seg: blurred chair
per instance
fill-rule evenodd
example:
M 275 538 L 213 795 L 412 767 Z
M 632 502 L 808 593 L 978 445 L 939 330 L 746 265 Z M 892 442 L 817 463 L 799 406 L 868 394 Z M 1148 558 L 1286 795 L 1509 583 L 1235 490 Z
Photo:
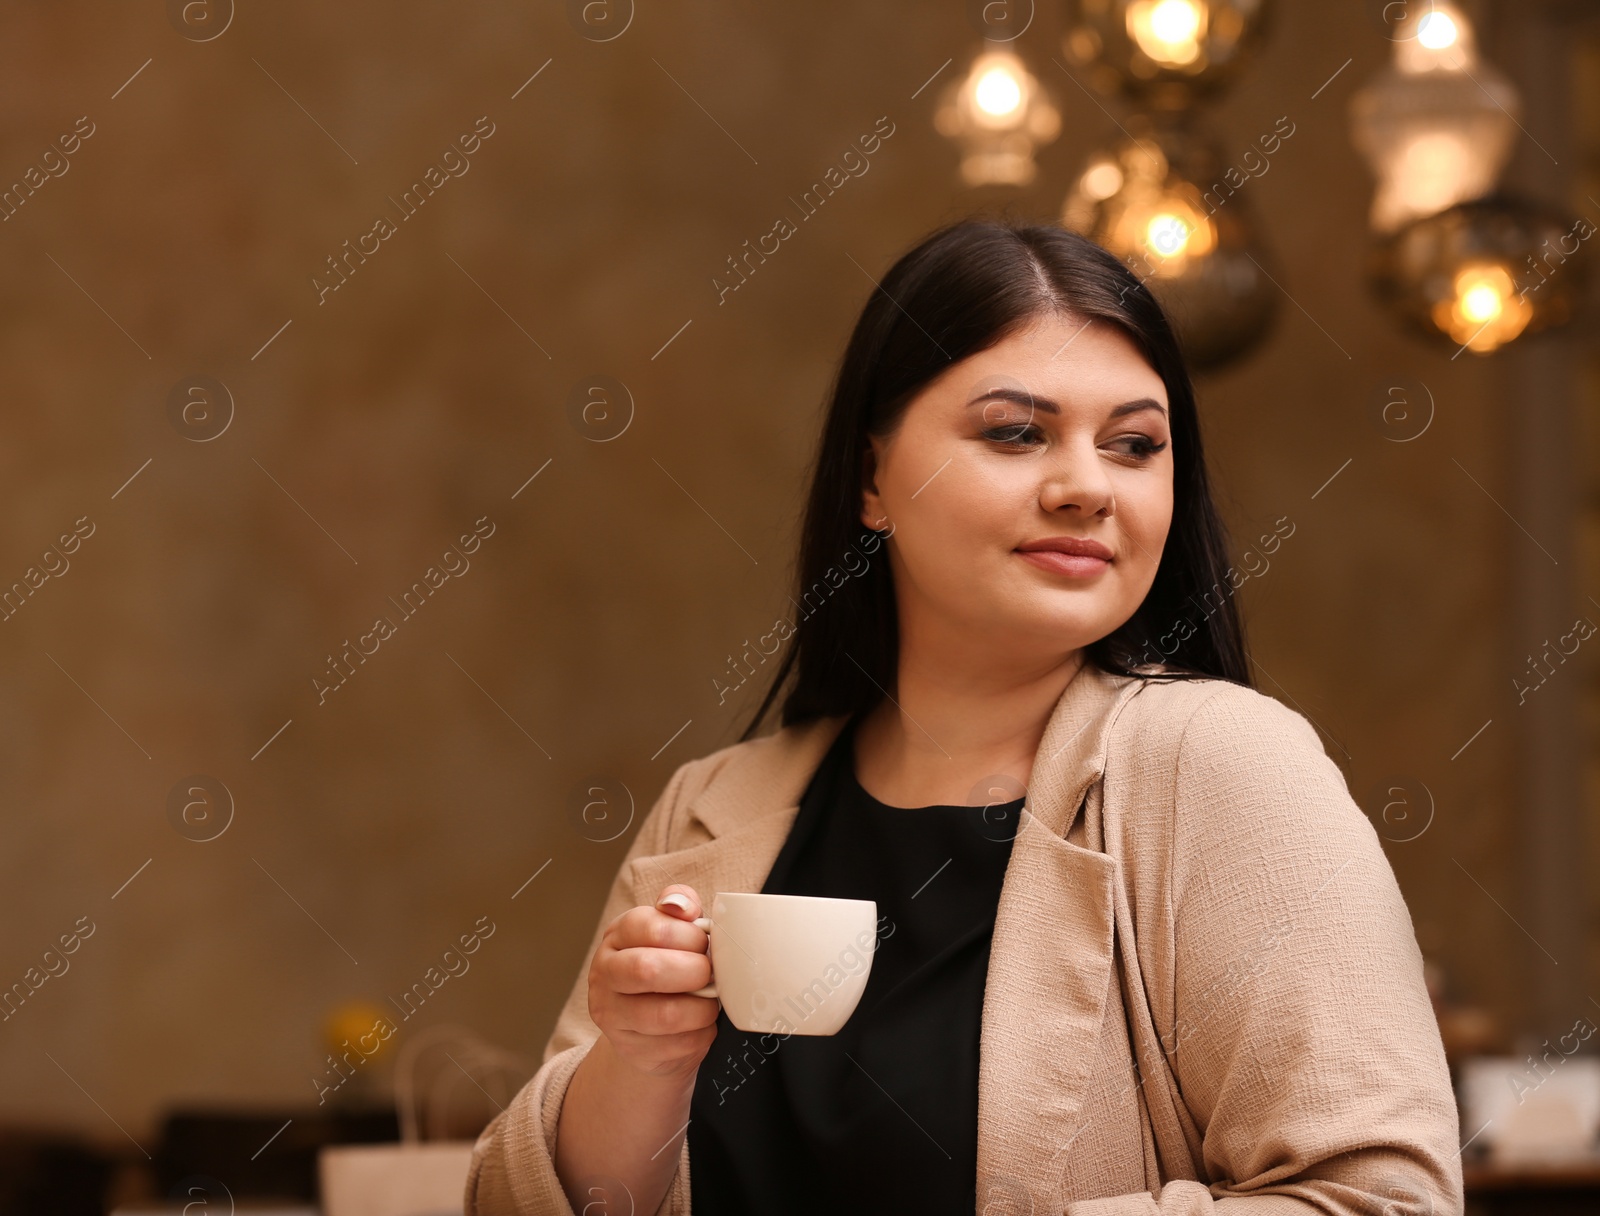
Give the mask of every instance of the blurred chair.
M 117 1162 L 77 1137 L 22 1128 L 0 1127 L 0 1216 L 38 1216 L 41 1212 L 60 1216 L 103 1216 L 107 1190 Z

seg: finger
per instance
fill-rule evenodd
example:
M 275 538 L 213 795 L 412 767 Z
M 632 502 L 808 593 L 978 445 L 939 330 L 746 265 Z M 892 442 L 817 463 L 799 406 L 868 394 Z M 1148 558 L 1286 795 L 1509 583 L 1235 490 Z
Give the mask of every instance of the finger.
M 708 934 L 695 925 L 653 908 L 641 906 L 626 911 L 612 923 L 606 939 L 608 946 L 617 950 L 635 947 L 653 947 L 705 954 L 708 948 Z
M 711 983 L 711 966 L 707 956 L 683 950 L 637 947 L 613 952 L 600 962 L 602 977 L 613 992 L 623 994 L 689 993 Z
M 612 1030 L 622 1030 L 650 1036 L 665 1036 L 692 1033 L 717 1023 L 720 1007 L 715 1000 L 687 995 L 640 995 L 618 994 L 610 1021 Z
M 668 914 L 690 922 L 703 915 L 702 906 L 699 896 L 693 887 L 683 884 L 669 884 L 660 891 L 655 907 Z

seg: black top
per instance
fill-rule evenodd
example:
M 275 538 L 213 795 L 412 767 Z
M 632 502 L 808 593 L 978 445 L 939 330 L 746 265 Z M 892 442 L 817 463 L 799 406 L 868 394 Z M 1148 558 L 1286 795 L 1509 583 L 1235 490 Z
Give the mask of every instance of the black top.
M 719 1012 L 717 1038 L 698 1070 L 688 1127 L 693 1216 L 762 1216 L 904 1212 L 972 1215 L 976 1207 L 977 1080 L 980 1021 L 995 911 L 1024 799 L 986 806 L 890 807 L 870 797 L 855 778 L 852 717 L 815 773 L 762 891 L 876 900 L 877 948 L 860 1003 L 840 1032 L 829 1037 L 740 1032 Z

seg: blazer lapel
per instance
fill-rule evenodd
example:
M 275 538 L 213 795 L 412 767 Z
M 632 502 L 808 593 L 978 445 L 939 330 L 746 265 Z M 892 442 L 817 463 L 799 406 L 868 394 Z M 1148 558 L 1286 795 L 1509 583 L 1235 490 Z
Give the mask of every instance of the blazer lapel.
M 652 903 L 663 886 L 677 882 L 694 888 L 708 914 L 718 891 L 760 892 L 798 812 L 800 800 L 816 769 L 848 718 L 844 714 L 820 719 L 752 741 L 749 746 L 733 750 L 723 766 L 687 804 L 683 822 L 668 838 L 685 843 L 665 853 L 635 857 L 627 865 L 636 903 Z
M 997 907 L 981 1020 L 977 1160 L 978 1208 L 1024 1190 L 1048 1211 L 1058 1198 L 1062 1154 L 1083 1129 L 1080 1116 L 1101 1031 L 1113 972 L 1117 862 L 1097 849 L 1080 847 L 1064 839 L 1088 790 L 1104 770 L 1103 747 L 1115 708 L 1143 686 L 1137 679 L 1108 676 L 1087 662 L 1068 685 L 1047 724 L 1028 784 L 1028 794 Z

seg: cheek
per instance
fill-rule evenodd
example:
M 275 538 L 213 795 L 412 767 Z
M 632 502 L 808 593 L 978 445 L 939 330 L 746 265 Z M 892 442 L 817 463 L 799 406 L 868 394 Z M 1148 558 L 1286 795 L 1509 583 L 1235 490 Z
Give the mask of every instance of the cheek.
M 1152 582 L 1170 529 L 1172 513 L 1171 483 L 1148 479 L 1118 487 L 1116 501 L 1120 529 L 1127 543 L 1126 573 L 1144 583 Z
M 903 573 L 927 596 L 949 601 L 966 600 L 990 583 L 974 574 L 1003 562 L 1008 546 L 1005 542 L 1016 532 L 1018 516 L 1025 515 L 1033 490 L 1023 478 L 995 476 L 988 471 L 961 466 L 958 460 L 946 465 L 930 482 L 925 475 L 915 499 L 903 499 L 891 545 L 896 546 Z
M 922 489 L 913 503 L 915 523 L 928 534 L 919 538 L 925 547 L 946 550 L 953 559 L 957 554 L 967 563 L 990 559 L 992 554 L 1005 552 L 1019 528 L 1037 509 L 1038 480 L 1020 459 L 1001 466 L 978 464 L 963 466 L 959 458 L 948 465 Z

